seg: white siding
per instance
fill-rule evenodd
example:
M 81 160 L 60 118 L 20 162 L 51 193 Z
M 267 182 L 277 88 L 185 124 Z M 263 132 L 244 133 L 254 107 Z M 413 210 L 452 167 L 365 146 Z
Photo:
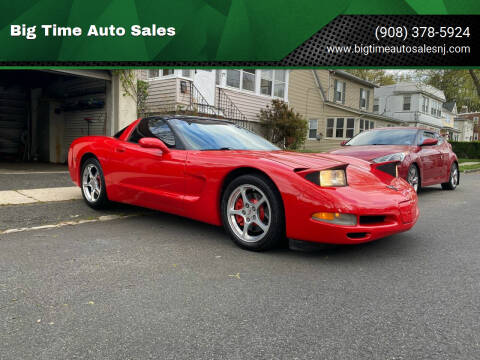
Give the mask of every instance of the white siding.
M 165 79 L 153 80 L 149 81 L 148 94 L 146 104 L 147 112 L 167 112 L 176 110 L 177 98 L 177 88 L 178 78 L 169 78 Z
M 260 110 L 271 104 L 273 98 L 253 94 L 249 94 L 244 92 L 233 90 L 227 88 L 223 88 L 226 94 L 231 100 L 246 117 L 248 121 L 258 122 L 258 117 Z

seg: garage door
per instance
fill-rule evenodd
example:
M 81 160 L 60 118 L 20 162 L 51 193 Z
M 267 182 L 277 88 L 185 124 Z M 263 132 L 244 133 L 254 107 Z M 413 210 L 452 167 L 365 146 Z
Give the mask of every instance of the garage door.
M 106 135 L 106 109 L 105 105 L 106 97 L 106 81 L 104 80 L 85 78 L 76 78 L 63 83 L 65 90 L 65 98 L 63 107 L 65 124 L 64 133 L 64 153 L 67 154 L 71 143 L 78 137 L 93 135 Z
M 8 157 L 6 158 L 18 157 L 19 152 L 23 150 L 22 135 L 26 135 L 27 117 L 27 94 L 24 88 L 17 86 L 4 86 L 0 85 L 0 157 Z

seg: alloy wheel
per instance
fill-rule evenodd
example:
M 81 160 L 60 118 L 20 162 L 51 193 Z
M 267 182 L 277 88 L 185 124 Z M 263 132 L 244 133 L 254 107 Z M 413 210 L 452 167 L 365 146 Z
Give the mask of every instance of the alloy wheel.
M 227 207 L 227 216 L 229 225 L 237 237 L 246 242 L 252 243 L 262 240 L 268 232 L 271 224 L 271 210 L 270 203 L 266 195 L 256 186 L 249 184 L 243 184 L 234 189 L 228 198 Z
M 412 165 L 409 169 L 407 178 L 407 182 L 414 188 L 415 192 L 418 192 L 419 180 L 418 171 L 416 167 Z
M 452 188 L 454 188 L 458 185 L 458 181 L 459 175 L 458 168 L 456 164 L 453 164 L 451 169 L 450 180 L 450 181 Z
M 92 203 L 96 202 L 100 198 L 102 187 L 102 183 L 100 173 L 98 168 L 93 164 L 88 164 L 85 168 L 83 174 L 82 187 L 85 197 L 88 201 Z

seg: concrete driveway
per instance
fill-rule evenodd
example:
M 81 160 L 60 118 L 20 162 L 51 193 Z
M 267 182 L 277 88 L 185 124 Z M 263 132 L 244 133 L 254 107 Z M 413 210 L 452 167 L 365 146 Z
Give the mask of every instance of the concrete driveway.
M 443 191 L 438 187 L 427 188 L 420 196 L 421 217 L 413 230 L 372 243 L 323 251 L 299 252 L 281 249 L 265 253 L 254 253 L 242 250 L 233 245 L 222 229 L 174 216 L 117 205 L 104 212 L 95 212 L 78 200 L 0 206 L 0 230 L 16 229 L 21 231 L 0 234 L 0 359 L 353 359 L 477 359 L 480 354 L 480 225 L 477 220 L 480 209 L 480 174 L 462 175 L 460 187 L 454 192 Z M 36 230 L 31 227 L 64 223 L 62 226 Z

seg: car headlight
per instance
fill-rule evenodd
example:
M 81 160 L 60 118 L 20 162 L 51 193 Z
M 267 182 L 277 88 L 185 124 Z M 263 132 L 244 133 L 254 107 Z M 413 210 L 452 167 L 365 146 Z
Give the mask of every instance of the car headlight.
M 404 152 L 399 152 L 401 153 L 396 153 L 383 156 L 373 159 L 372 162 L 376 163 L 380 163 L 393 161 L 397 161 L 401 162 L 405 159 L 406 155 L 406 153 Z
M 300 175 L 305 177 L 305 179 L 313 183 L 322 187 L 340 187 L 347 186 L 346 169 L 345 171 L 346 166 L 341 168 L 321 170 L 319 171 L 310 172 L 305 175 L 300 172 Z
M 334 170 L 323 170 L 319 172 L 319 185 L 323 187 L 337 187 L 346 186 L 346 174 L 344 169 L 336 169 Z

